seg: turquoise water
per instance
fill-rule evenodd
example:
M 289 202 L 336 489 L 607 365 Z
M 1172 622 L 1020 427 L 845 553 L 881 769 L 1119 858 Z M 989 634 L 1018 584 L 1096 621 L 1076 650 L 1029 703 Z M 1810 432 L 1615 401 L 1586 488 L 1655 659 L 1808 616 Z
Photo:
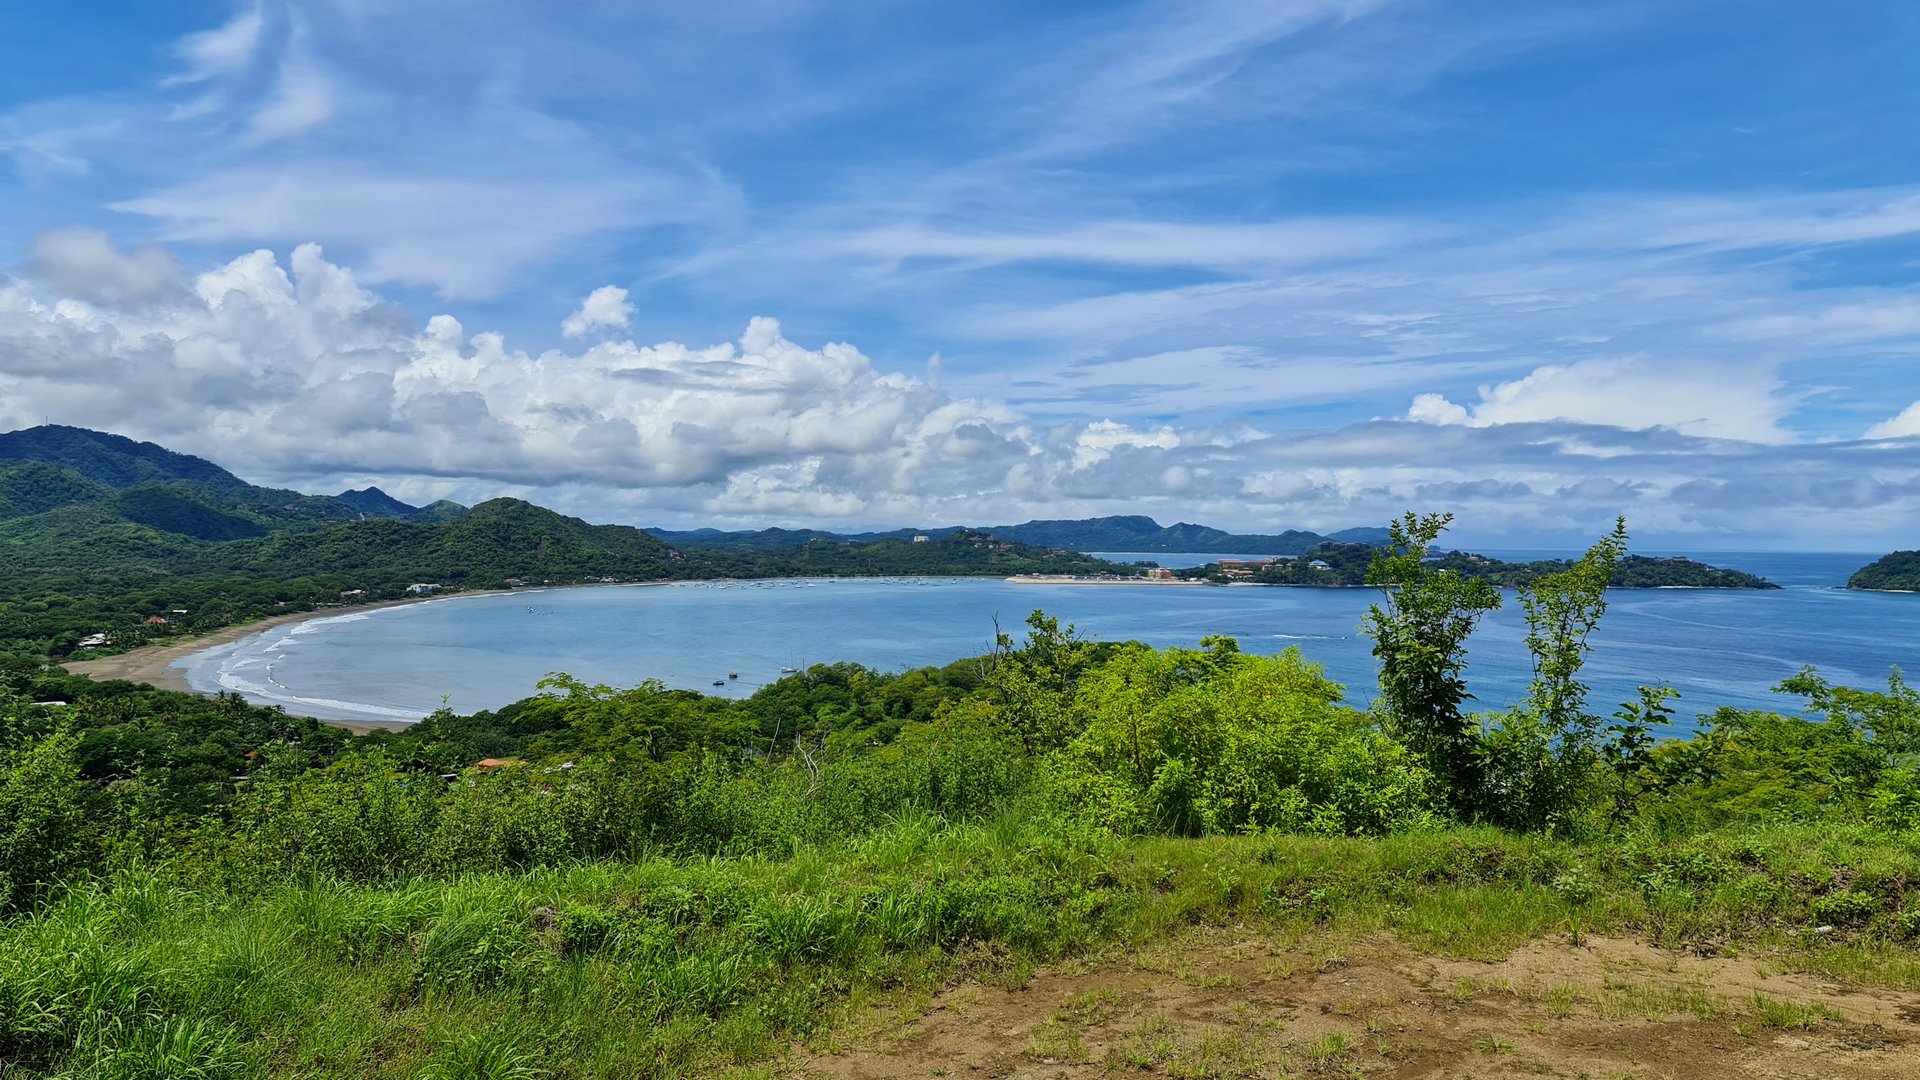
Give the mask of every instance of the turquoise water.
M 529 695 L 545 674 L 562 670 L 587 681 L 629 686 L 647 678 L 706 692 L 740 697 L 779 677 L 781 668 L 850 659 L 881 670 L 946 662 L 987 651 L 997 624 L 1017 636 L 1029 611 L 1041 607 L 1093 638 L 1191 646 L 1210 633 L 1234 634 L 1248 652 L 1272 652 L 1295 645 L 1345 685 L 1356 706 L 1371 698 L 1377 669 L 1358 624 L 1376 594 L 1362 589 L 1147 586 L 1040 586 L 979 579 L 870 579 L 576 588 L 457 598 L 320 619 L 274 629 L 182 661 L 189 684 L 202 691 L 232 690 L 298 714 L 349 720 L 414 719 L 445 704 L 460 712 L 494 708 Z M 1789 587 L 1777 591 L 1650 590 L 1614 592 L 1588 665 L 1596 703 L 1608 712 L 1640 683 L 1664 682 L 1679 689 L 1683 717 L 1724 705 L 1779 708 L 1792 704 L 1768 689 L 1809 663 L 1837 682 L 1883 686 L 1890 666 L 1920 667 L 1920 596 L 1846 592 L 1835 588 L 1866 556 L 1716 553 L 1708 561 L 1754 571 Z M 1468 677 L 1482 707 L 1505 706 L 1522 695 L 1530 674 L 1521 612 L 1510 597 L 1474 636 Z

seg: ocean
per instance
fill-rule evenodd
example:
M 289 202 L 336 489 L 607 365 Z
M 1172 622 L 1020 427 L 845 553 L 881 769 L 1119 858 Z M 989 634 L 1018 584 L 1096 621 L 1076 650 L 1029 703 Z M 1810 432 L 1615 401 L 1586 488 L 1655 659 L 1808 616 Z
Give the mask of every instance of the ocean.
M 740 697 L 780 677 L 782 668 L 851 660 L 882 671 L 947 662 L 988 651 L 997 627 L 1020 638 L 1028 613 L 1041 608 L 1091 638 L 1190 647 L 1209 634 L 1232 634 L 1247 652 L 1269 653 L 1295 646 L 1346 687 L 1349 702 L 1362 707 L 1374 696 L 1377 668 L 1359 623 L 1377 594 L 1367 589 L 1023 585 L 996 579 L 897 579 L 743 582 L 568 588 L 447 599 L 326 617 L 272 629 L 180 661 L 189 685 L 206 692 L 229 690 L 297 714 L 344 720 L 412 720 L 445 705 L 461 713 L 495 708 L 533 694 L 545 674 L 562 671 L 590 683 L 629 686 L 648 679 L 709 693 Z M 1920 595 L 1850 593 L 1837 587 L 1871 555 L 1716 552 L 1698 559 L 1760 574 L 1786 587 L 1777 591 L 1711 590 L 1614 591 L 1585 669 L 1596 711 L 1608 713 L 1643 683 L 1674 686 L 1683 729 L 1718 706 L 1790 709 L 1797 703 L 1770 689 L 1808 664 L 1836 683 L 1883 688 L 1891 667 L 1920 665 Z M 1478 708 L 1502 708 L 1523 696 L 1530 674 L 1522 613 L 1509 592 L 1501 609 L 1484 620 L 1470 647 L 1467 677 Z M 1218 556 L 1107 553 L 1180 566 Z M 1553 553 L 1507 552 L 1507 558 Z

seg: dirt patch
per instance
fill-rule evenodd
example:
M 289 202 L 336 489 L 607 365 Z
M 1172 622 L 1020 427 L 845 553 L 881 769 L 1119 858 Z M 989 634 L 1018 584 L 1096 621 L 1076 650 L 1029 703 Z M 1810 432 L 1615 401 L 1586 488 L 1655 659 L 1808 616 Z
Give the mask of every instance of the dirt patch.
M 1135 1072 L 1182 1077 L 1619 1077 L 1908 1078 L 1920 1076 L 1920 993 L 1840 985 L 1818 976 L 1784 972 L 1761 960 L 1673 954 L 1630 940 L 1536 942 L 1497 962 L 1457 960 L 1422 952 L 1386 935 L 1353 940 L 1274 936 L 1243 930 L 1204 932 L 1161 947 L 1094 964 L 1042 970 L 1015 988 L 972 982 L 948 989 L 910 1014 L 868 1018 L 867 1032 L 788 1062 L 789 1075 L 884 1080 L 909 1077 L 1068 1078 Z

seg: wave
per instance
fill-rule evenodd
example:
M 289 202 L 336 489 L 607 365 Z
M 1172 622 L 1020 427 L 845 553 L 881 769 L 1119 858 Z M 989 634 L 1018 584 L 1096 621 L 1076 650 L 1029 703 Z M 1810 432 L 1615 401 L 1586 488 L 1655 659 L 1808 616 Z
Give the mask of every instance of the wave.
M 215 674 L 216 681 L 223 688 L 240 694 L 256 704 L 281 705 L 292 711 L 303 709 L 323 709 L 348 715 L 338 718 L 389 720 L 413 722 L 422 718 L 423 714 L 414 711 L 330 698 L 305 696 L 296 693 L 273 678 L 271 666 L 260 660 L 235 662 L 223 663 Z M 261 675 L 254 678 L 248 670 L 255 665 L 266 669 Z

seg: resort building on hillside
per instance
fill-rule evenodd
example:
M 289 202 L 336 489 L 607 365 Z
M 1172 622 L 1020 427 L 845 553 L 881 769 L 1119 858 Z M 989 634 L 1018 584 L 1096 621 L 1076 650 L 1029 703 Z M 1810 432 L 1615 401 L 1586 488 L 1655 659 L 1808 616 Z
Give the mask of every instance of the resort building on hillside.
M 410 594 L 417 595 L 426 595 L 439 591 L 441 587 L 439 584 L 429 583 L 416 583 L 408 586 L 406 591 Z

